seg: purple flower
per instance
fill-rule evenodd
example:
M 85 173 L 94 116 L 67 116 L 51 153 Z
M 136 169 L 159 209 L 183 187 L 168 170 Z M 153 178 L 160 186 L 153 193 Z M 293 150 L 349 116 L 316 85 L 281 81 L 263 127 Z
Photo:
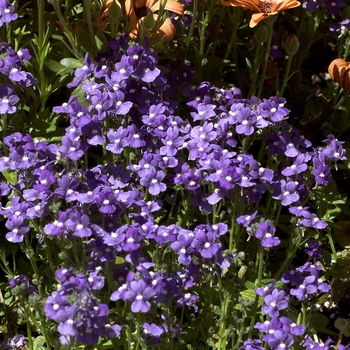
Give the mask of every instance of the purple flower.
M 204 120 L 208 120 L 215 116 L 216 114 L 214 110 L 215 110 L 216 106 L 211 104 L 208 104 L 200 103 L 196 106 L 197 112 L 191 112 L 191 115 L 193 119 L 193 121 Z
M 338 14 L 341 10 L 342 8 L 346 6 L 344 2 L 340 0 L 325 0 L 326 7 L 329 14 Z
M 165 174 L 162 170 L 158 171 L 154 168 L 152 167 L 146 172 L 145 172 L 140 180 L 141 185 L 142 185 L 149 188 L 149 193 L 153 195 L 157 195 L 161 192 L 164 192 L 167 188 L 165 184 L 161 182 L 164 178 Z
M 258 211 L 256 211 L 252 214 L 248 215 L 243 215 L 237 218 L 236 222 L 239 224 L 241 224 L 245 227 L 249 227 L 250 225 L 255 219 L 258 213 Z
M 11 114 L 15 113 L 17 109 L 14 105 L 19 101 L 19 97 L 17 95 L 13 94 L 13 90 L 11 85 L 9 84 L 1 84 L 0 87 L 0 111 L 1 115 L 6 113 Z
M 178 235 L 177 240 L 171 243 L 171 247 L 173 251 L 175 251 L 178 255 L 178 262 L 184 265 L 189 265 L 192 259 L 191 256 L 195 253 L 195 249 L 191 244 L 193 240 L 194 235 L 193 233 L 189 231 L 183 230 L 183 232 Z
M 92 294 L 90 288 L 99 289 L 101 280 L 98 279 L 96 273 L 91 273 L 89 278 L 81 273 L 75 274 L 72 270 L 60 269 L 55 275 L 62 275 L 60 279 L 61 283 L 58 291 L 54 291 L 47 299 L 44 309 L 46 317 L 59 322 L 57 330 L 60 334 L 60 341 L 62 345 L 73 344 L 93 345 L 97 344 L 99 337 L 107 336 L 108 337 L 118 337 L 120 334 L 120 326 L 116 325 L 109 325 L 109 321 L 107 316 L 109 311 L 108 306 L 97 301 Z M 66 271 L 64 275 L 61 274 Z
M 0 27 L 2 27 L 4 23 L 10 23 L 10 22 L 15 20 L 18 18 L 18 14 L 14 13 L 15 9 L 14 6 L 12 6 L 8 0 L 1 0 L 0 3 Z
M 107 137 L 110 142 L 105 148 L 115 154 L 119 154 L 123 152 L 123 149 L 129 145 L 129 142 L 128 137 L 129 133 L 128 130 L 120 126 L 117 131 L 110 129 L 107 133 Z
M 17 243 L 22 242 L 24 238 L 24 234 L 30 231 L 30 229 L 28 225 L 22 216 L 13 215 L 11 219 L 8 219 L 5 225 L 6 227 L 9 231 L 6 235 L 6 239 L 11 242 L 13 243 Z
M 319 229 L 323 229 L 327 227 L 328 226 L 326 222 L 318 218 L 316 214 L 309 213 L 304 216 L 304 219 L 300 220 L 298 223 L 299 226 L 309 227 Z
M 27 347 L 24 336 L 20 334 L 17 334 L 13 337 L 3 341 L 1 344 L 1 348 L 4 350 L 21 350 L 26 348 Z
M 191 145 L 196 145 L 197 148 L 203 148 L 203 149 L 209 146 L 211 141 L 216 140 L 214 139 L 218 136 L 215 130 L 213 130 L 214 126 L 213 123 L 203 122 L 205 123 L 201 126 L 196 126 L 192 129 L 191 134 L 192 139 L 189 143 L 189 147 Z
M 256 115 L 252 113 L 251 109 L 249 108 L 241 108 L 239 112 L 235 117 L 236 121 L 236 130 L 237 134 L 242 134 L 248 136 L 253 134 L 254 130 L 254 126 L 256 122 Z
M 176 155 L 178 149 L 183 145 L 185 138 L 183 137 L 179 137 L 179 130 L 176 128 L 168 128 L 166 132 L 166 137 L 161 139 L 161 140 L 164 145 L 164 146 L 160 148 L 160 153 L 161 155 L 171 157 Z
M 286 117 L 289 113 L 291 111 L 284 107 L 286 101 L 284 98 L 277 96 L 273 96 L 275 97 L 270 97 L 270 99 L 268 100 L 264 99 L 262 103 L 259 106 L 262 110 L 269 113 L 269 117 L 271 121 L 276 123 L 280 122 L 284 119 L 285 115 Z
M 265 348 L 263 345 L 263 344 L 262 340 L 256 339 L 249 339 L 245 341 L 242 347 L 239 348 L 239 350 L 265 350 Z
M 15 288 L 17 289 L 16 294 L 16 296 L 21 295 L 27 298 L 27 297 L 31 295 L 35 295 L 38 296 L 38 292 L 36 288 L 30 284 L 28 277 L 24 275 L 18 275 L 13 278 L 9 281 L 9 285 L 11 288 L 13 293 Z
M 283 291 L 279 291 L 276 287 L 272 292 L 264 297 L 265 305 L 261 308 L 262 312 L 271 317 L 271 318 L 276 317 L 279 313 L 279 311 L 287 308 L 288 306 L 288 295 Z
M 276 330 L 271 330 L 268 334 L 263 337 L 263 340 L 267 342 L 271 350 L 272 349 L 277 350 L 281 350 L 290 349 L 294 342 L 294 339 L 292 335 L 286 332 L 282 329 L 274 329 Z
M 304 2 L 302 6 L 306 9 L 311 12 L 315 12 L 320 6 L 320 5 L 325 4 L 326 0 L 308 0 Z
M 344 20 L 338 23 L 331 23 L 329 26 L 330 31 L 333 32 L 342 32 L 343 34 L 347 33 L 349 29 L 348 28 L 350 23 L 350 19 L 344 19 Z
M 165 331 L 162 327 L 155 325 L 157 324 L 151 323 L 145 323 L 141 326 L 143 327 L 142 338 L 144 340 L 153 345 L 158 343 L 161 341 L 160 338 L 160 337 Z
M 310 241 L 307 243 L 307 247 L 303 250 L 311 257 L 316 258 L 320 258 L 324 255 L 321 252 L 321 248 L 320 244 L 316 241 Z
M 317 293 L 317 280 L 315 276 L 307 276 L 297 288 L 293 288 L 290 290 L 290 294 L 295 296 L 298 300 L 302 301 L 306 300 L 307 296 L 313 294 Z
M 94 69 L 94 65 L 88 52 L 87 54 L 86 52 L 85 57 L 82 63 L 82 67 L 81 68 L 77 68 L 74 73 L 76 75 L 74 76 L 80 79 L 81 81 L 89 77 L 91 77 L 90 76 Z
M 140 312 L 144 313 L 150 311 L 151 305 L 148 300 L 152 298 L 154 294 L 154 289 L 149 286 L 145 283 L 146 282 L 142 280 L 134 281 L 136 280 L 130 282 L 129 288 L 125 294 L 125 299 L 131 301 L 132 301 L 131 308 L 132 312 L 136 313 Z
M 209 230 L 203 225 L 199 225 L 194 231 L 194 237 L 191 246 L 196 249 L 196 251 L 200 253 L 203 258 L 209 259 L 213 257 L 217 252 L 221 246 L 221 243 L 218 242 L 218 238 L 216 233 L 210 229 Z
M 284 180 L 279 181 L 279 186 L 275 185 L 275 190 L 273 194 L 272 198 L 281 200 L 281 205 L 286 206 L 299 201 L 300 197 L 298 192 L 297 189 L 298 184 L 297 183 L 293 181 L 289 181 L 288 183 Z
M 329 136 L 328 139 L 327 139 L 323 141 L 327 143 L 327 147 L 322 151 L 322 154 L 326 156 L 329 159 L 333 161 L 342 160 L 346 160 L 344 147 L 343 149 L 342 145 L 345 143 L 339 141 L 333 136 Z
M 324 343 L 318 343 L 320 342 L 314 341 L 308 334 L 303 341 L 302 343 L 305 350 L 328 350 L 330 349 L 329 345 L 333 342 L 329 337 Z
M 276 231 L 275 227 L 271 225 L 268 221 L 263 222 L 259 223 L 258 228 L 255 233 L 255 237 L 259 239 L 261 241 L 261 245 L 265 248 L 271 248 L 279 245 L 280 244 L 280 240 L 278 237 L 274 237 L 274 234 Z
M 84 154 L 85 149 L 84 144 L 75 138 L 73 138 L 67 135 L 66 135 L 62 137 L 62 144 L 59 148 L 59 152 L 66 156 L 70 159 L 75 161 L 81 158 Z
M 308 166 L 305 162 L 308 159 L 304 159 L 306 158 L 305 155 L 301 154 L 300 154 L 293 160 L 293 164 L 291 166 L 287 167 L 283 170 L 280 172 L 285 176 L 286 176 L 290 177 L 304 172 L 307 170 Z
M 59 322 L 64 322 L 68 319 L 76 316 L 77 312 L 77 305 L 70 305 L 66 296 L 59 292 L 55 291 L 47 298 L 44 308 L 45 314 L 47 318 L 55 320 Z

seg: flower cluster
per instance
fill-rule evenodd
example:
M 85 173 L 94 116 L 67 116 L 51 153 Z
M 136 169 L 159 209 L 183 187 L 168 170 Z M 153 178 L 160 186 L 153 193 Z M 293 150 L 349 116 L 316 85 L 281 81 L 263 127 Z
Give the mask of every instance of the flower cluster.
M 69 87 L 76 89 L 67 102 L 54 108 L 55 112 L 67 115 L 70 123 L 60 143 L 49 143 L 16 132 L 3 140 L 9 152 L 0 158 L 0 170 L 16 174 L 15 183 L 1 183 L 1 196 L 9 196 L 9 202 L 0 212 L 6 218 L 7 238 L 12 243 L 21 242 L 36 226 L 39 240 L 82 242 L 89 261 L 86 267 L 90 274 L 75 273 L 69 268 L 55 271 L 60 284 L 47 300 L 45 310 L 47 318 L 58 321 L 61 344 L 81 343 L 88 345 L 97 343 L 99 337 L 117 337 L 122 330 L 119 325 L 108 326 L 108 305 L 99 303 L 95 295 L 105 283 L 100 273 L 101 269 L 111 271 L 112 277 L 106 282 L 112 302 L 127 304 L 132 313 L 149 314 L 161 303 L 172 303 L 177 307 L 197 312 L 199 296 L 192 289 L 198 285 L 206 264 L 210 263 L 214 274 L 221 274 L 232 265 L 233 254 L 225 250 L 245 240 L 244 236 L 233 242 L 233 236 L 228 237 L 230 215 L 209 225 L 207 218 L 220 205 L 227 203 L 230 211 L 236 212 L 237 222 L 245 226 L 248 234 L 254 235 L 266 249 L 281 243 L 270 217 L 264 219 L 258 211 L 248 215 L 267 194 L 281 205 L 288 207 L 299 227 L 317 230 L 325 228 L 327 223 L 303 206 L 311 187 L 327 185 L 331 181 L 330 165 L 345 158 L 342 143 L 332 137 L 326 138 L 324 147 L 315 148 L 293 127 L 284 121 L 289 112 L 282 97 L 244 99 L 237 88 L 219 89 L 205 82 L 196 87 L 186 83 L 191 79 L 190 69 L 185 66 L 169 73 L 159 67 L 157 57 L 147 44 L 129 46 L 125 37 L 110 42 L 108 51 L 99 54 L 94 61 L 87 55 Z M 170 315 L 164 313 L 151 323 L 143 323 L 143 337 L 150 342 L 159 342 L 162 334 L 176 334 L 181 331 L 174 322 L 171 330 L 166 320 Z M 272 336 L 265 340 L 272 344 L 290 344 L 301 331 L 296 331 L 290 320 L 284 318 L 278 320 L 283 337 Z M 271 291 L 265 311 L 272 318 L 289 304 L 284 301 L 285 292 Z M 171 273 L 167 273 L 149 247 L 155 247 L 166 257 L 175 256 L 178 262 Z M 306 276 L 292 291 L 296 297 L 305 298 L 314 291 L 309 288 L 301 295 L 301 283 L 314 286 L 316 276 Z M 175 90 L 184 84 L 183 95 L 187 111 L 179 116 Z M 262 153 L 248 152 L 254 142 L 267 144 Z M 203 221 L 189 224 L 188 218 L 195 212 L 201 213 Z M 229 205 L 239 198 L 241 205 L 234 208 Z M 116 255 L 123 262 L 114 267 Z M 315 289 L 323 288 L 319 281 Z
M 47 299 L 44 309 L 47 318 L 59 321 L 58 331 L 60 335 L 61 344 L 72 344 L 81 343 L 85 345 L 92 345 L 97 343 L 100 336 L 105 336 L 109 338 L 119 337 L 121 328 L 119 325 L 110 325 L 108 319 L 109 307 L 105 304 L 99 303 L 93 296 L 92 291 L 101 289 L 104 284 L 104 278 L 99 275 L 99 271 L 94 271 L 89 274 L 89 277 L 80 273 L 75 274 L 72 269 L 62 268 L 56 271 L 56 276 L 60 282 L 57 287 L 57 291 L 53 292 Z
M 31 73 L 24 70 L 23 67 L 25 62 L 30 60 L 31 56 L 29 53 L 28 49 L 21 49 L 16 52 L 6 42 L 0 42 L 0 73 L 7 77 L 11 82 L 22 88 L 31 86 L 35 84 L 36 80 Z M 18 110 L 15 106 L 19 101 L 19 97 L 14 92 L 13 86 L 10 83 L 0 84 L 0 114 L 13 114 Z M 0 12 L 1 14 L 1 7 Z

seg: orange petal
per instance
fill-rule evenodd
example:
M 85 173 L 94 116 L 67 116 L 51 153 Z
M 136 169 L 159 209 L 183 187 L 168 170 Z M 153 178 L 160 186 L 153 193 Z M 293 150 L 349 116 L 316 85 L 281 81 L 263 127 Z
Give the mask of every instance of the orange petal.
M 180 15 L 183 15 L 184 11 L 182 4 L 180 2 L 173 0 L 167 0 L 164 8 L 167 10 L 171 11 Z M 151 7 L 151 11 L 154 12 L 158 11 L 160 9 L 160 5 L 159 1 L 156 1 Z
M 253 14 L 251 19 L 249 25 L 251 28 L 255 27 L 260 21 L 268 17 L 265 13 L 256 13 L 254 14 Z
M 129 16 L 131 12 L 134 12 L 133 1 L 131 0 L 125 0 L 125 5 L 126 15 Z
M 184 9 L 181 3 L 177 1 L 169 0 L 168 0 L 166 5 L 165 8 L 167 10 L 171 11 L 180 15 L 183 15 L 184 11 Z
M 278 12 L 297 7 L 301 5 L 299 1 L 293 0 L 285 0 L 281 2 L 276 3 L 278 4 L 272 8 L 273 11 L 277 11 Z
M 161 26 L 158 31 L 160 34 L 165 35 L 164 43 L 171 41 L 173 38 L 176 31 L 176 29 L 170 20 L 170 19 L 167 18 Z
M 227 6 L 234 6 L 241 7 L 244 9 L 250 9 L 255 12 L 261 12 L 261 11 L 257 5 L 259 2 L 259 1 L 250 0 L 252 1 L 246 0 L 247 1 L 239 0 L 228 0 L 230 1 L 225 1 L 221 4 Z

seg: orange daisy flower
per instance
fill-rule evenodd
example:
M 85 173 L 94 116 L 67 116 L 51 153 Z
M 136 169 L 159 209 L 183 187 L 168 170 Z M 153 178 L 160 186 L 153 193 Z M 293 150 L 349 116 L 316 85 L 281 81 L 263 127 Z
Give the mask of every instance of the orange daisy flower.
M 282 11 L 300 6 L 300 2 L 295 0 L 229 0 L 221 3 L 226 6 L 236 6 L 241 7 L 244 9 L 249 9 L 255 12 L 252 16 L 249 26 L 252 28 L 256 26 L 261 20 L 265 19 L 269 16 L 273 16 Z
M 180 15 L 183 15 L 184 12 L 183 7 L 180 3 L 175 0 L 126 0 L 125 3 L 126 13 L 129 17 L 131 23 L 130 38 L 135 38 L 138 33 L 138 25 L 141 24 L 144 17 L 151 13 L 152 13 L 156 21 L 158 17 L 157 12 L 160 10 L 161 6 L 166 10 L 168 10 Z M 165 43 L 173 39 L 176 29 L 168 17 L 158 30 L 158 34 L 165 36 Z

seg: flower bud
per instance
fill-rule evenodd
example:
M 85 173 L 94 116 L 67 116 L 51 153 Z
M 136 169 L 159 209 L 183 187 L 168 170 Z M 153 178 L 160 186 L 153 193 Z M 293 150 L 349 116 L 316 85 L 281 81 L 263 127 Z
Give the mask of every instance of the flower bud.
M 259 27 L 254 34 L 254 39 L 259 43 L 263 43 L 267 41 L 268 37 L 268 29 L 266 25 L 263 25 Z
M 300 44 L 300 43 L 296 35 L 292 34 L 288 36 L 287 40 L 286 38 L 285 47 L 286 51 L 289 55 L 293 55 L 298 51 Z
M 334 81 L 339 84 L 339 86 L 345 89 L 346 90 L 350 91 L 350 63 L 341 58 L 339 58 L 332 61 L 328 68 L 328 72 L 332 79 Z

